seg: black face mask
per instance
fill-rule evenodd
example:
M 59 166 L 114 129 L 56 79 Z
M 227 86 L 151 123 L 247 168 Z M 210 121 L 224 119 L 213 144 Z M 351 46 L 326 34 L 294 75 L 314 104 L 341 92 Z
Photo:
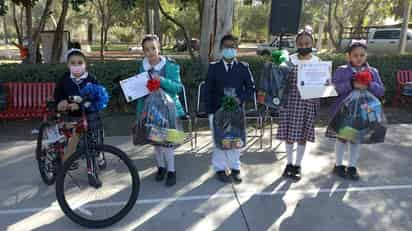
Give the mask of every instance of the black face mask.
M 312 53 L 312 48 L 298 48 L 297 50 L 298 54 L 302 55 L 300 56 L 305 56 L 311 53 Z

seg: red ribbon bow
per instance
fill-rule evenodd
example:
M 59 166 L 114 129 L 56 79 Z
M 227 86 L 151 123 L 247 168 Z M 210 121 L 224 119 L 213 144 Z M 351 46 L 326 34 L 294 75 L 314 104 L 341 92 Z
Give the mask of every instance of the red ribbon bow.
M 160 87 L 160 80 L 153 79 L 149 79 L 151 80 L 148 80 L 147 85 L 148 90 L 151 92 L 158 90 Z
M 370 71 L 368 70 L 364 70 L 366 71 L 363 71 L 356 73 L 355 78 L 356 81 L 364 85 L 368 86 L 369 84 L 372 80 L 372 75 Z

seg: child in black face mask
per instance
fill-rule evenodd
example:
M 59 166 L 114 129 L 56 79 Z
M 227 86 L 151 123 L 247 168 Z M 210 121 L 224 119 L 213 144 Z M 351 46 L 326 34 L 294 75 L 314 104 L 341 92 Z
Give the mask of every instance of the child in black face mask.
M 313 38 L 310 32 L 304 31 L 297 35 L 296 42 L 298 49 L 298 53 L 290 56 L 290 59 L 288 64 L 291 70 L 288 77 L 288 87 L 287 94 L 284 105 L 280 110 L 280 117 L 279 126 L 277 134 L 277 139 L 284 140 L 286 144 L 287 160 L 287 165 L 282 176 L 292 178 L 299 181 L 301 177 L 301 164 L 305 150 L 307 141 L 311 142 L 315 142 L 315 132 L 314 125 L 315 119 L 320 103 L 319 99 L 310 99 L 306 100 L 301 98 L 297 85 L 297 80 L 298 64 L 305 63 L 318 62 L 321 60 L 312 54 Z M 293 147 L 296 142 L 297 144 L 297 150 L 295 162 L 293 156 Z

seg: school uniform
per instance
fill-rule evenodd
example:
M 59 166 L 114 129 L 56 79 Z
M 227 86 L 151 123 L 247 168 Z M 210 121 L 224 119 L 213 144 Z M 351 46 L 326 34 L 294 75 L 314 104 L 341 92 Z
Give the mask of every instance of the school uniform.
M 350 64 L 339 67 L 336 71 L 332 79 L 332 83 L 334 84 L 335 88 L 338 93 L 338 96 L 335 101 L 332 105 L 330 109 L 330 118 L 334 118 L 342 106 L 343 102 L 354 89 L 352 84 L 353 78 L 357 72 L 368 70 L 370 71 L 372 77 L 372 81 L 370 82 L 367 90 L 378 98 L 384 96 L 385 89 L 377 69 L 370 66 L 366 62 L 366 64 L 359 68 L 355 68 Z M 344 143 L 338 139 L 336 139 L 335 146 L 336 162 L 336 166 L 343 166 L 344 150 L 349 148 L 349 160 L 348 166 L 351 168 L 356 168 L 360 152 L 361 145 L 359 144 L 348 142 Z M 326 137 L 331 138 L 336 138 L 337 135 L 329 125 L 326 132 Z
M 223 59 L 219 61 L 210 63 L 206 83 L 206 111 L 209 115 L 209 123 L 211 131 L 214 132 L 213 123 L 213 119 L 214 113 L 221 107 L 221 101 L 224 96 L 224 88 L 231 88 L 235 89 L 238 98 L 242 104 L 247 101 L 253 99 L 255 92 L 255 87 L 253 78 L 248 64 L 234 59 L 230 64 Z M 240 150 L 222 150 L 215 147 L 212 156 L 212 166 L 216 172 L 223 171 L 228 167 L 230 169 L 239 171 L 241 166 L 240 161 Z
M 138 73 L 149 72 L 157 74 L 160 78 L 160 87 L 172 98 L 175 103 L 176 107 L 176 115 L 178 118 L 184 116 L 185 114 L 184 110 L 180 101 L 178 94 L 182 91 L 183 87 L 180 77 L 180 66 L 173 60 L 163 56 L 160 56 L 160 62 L 156 65 L 152 66 L 149 62 L 145 57 L 139 66 Z M 158 145 L 154 145 L 157 167 L 165 169 L 170 172 L 175 172 L 175 164 L 174 149 L 171 147 L 167 147 Z M 136 114 L 137 121 L 139 120 L 144 104 L 144 99 L 146 98 L 142 98 L 137 101 Z
M 311 142 L 315 142 L 315 130 L 314 125 L 317 112 L 320 106 L 320 99 L 302 99 L 297 86 L 297 78 L 298 66 L 300 63 L 311 62 L 319 62 L 320 60 L 317 56 L 312 56 L 311 60 L 299 60 L 297 54 L 291 55 L 289 65 L 291 69 L 288 78 L 288 88 L 284 106 L 280 110 L 280 118 L 277 139 L 286 141 L 297 142 L 307 141 Z

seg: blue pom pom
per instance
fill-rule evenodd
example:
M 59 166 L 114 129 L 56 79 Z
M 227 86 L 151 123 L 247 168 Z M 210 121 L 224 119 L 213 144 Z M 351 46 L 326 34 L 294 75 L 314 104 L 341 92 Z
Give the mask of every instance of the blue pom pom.
M 82 89 L 81 89 L 80 93 L 82 97 L 88 97 L 92 104 L 90 110 L 95 111 L 100 111 L 107 107 L 109 100 L 109 96 L 105 88 L 101 85 L 89 83 Z

